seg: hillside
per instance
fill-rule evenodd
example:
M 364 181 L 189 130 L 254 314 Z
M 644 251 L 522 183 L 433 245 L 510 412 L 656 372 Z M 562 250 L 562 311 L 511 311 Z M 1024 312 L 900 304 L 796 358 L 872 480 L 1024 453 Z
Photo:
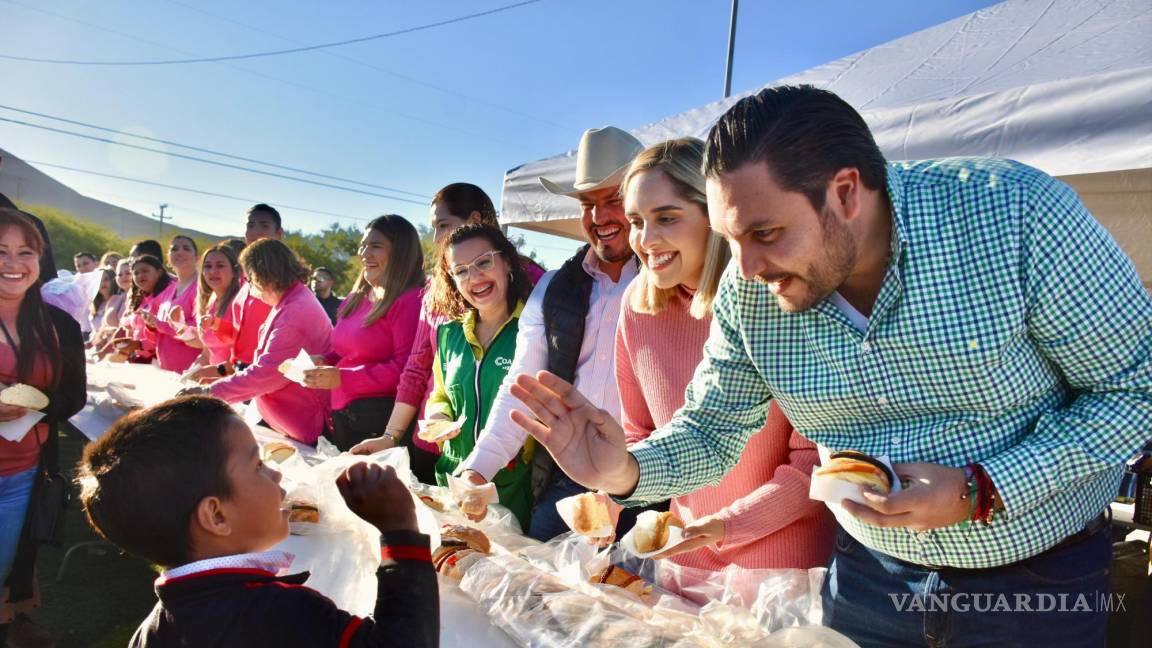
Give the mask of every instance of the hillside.
M 124 208 L 82 195 L 59 181 L 26 163 L 18 157 L 0 147 L 0 192 L 6 195 L 9 199 L 27 204 L 46 205 L 75 216 L 90 223 L 106 228 L 121 238 L 129 241 L 144 238 L 157 238 L 160 233 L 159 222 L 154 219 Z M 222 236 L 165 224 L 163 234 L 165 239 L 179 232 L 198 239 L 217 240 Z

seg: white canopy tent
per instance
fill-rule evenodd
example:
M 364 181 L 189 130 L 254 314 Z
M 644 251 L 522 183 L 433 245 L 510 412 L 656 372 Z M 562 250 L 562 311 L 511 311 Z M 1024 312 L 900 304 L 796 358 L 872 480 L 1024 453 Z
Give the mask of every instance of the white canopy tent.
M 958 156 L 997 156 L 1026 162 L 1070 183 L 1136 262 L 1145 283 L 1152 280 L 1152 2 L 1148 0 L 1011 0 L 768 84 L 811 84 L 835 92 L 861 111 L 888 160 L 906 160 Z M 575 201 L 545 192 L 536 178 L 569 179 L 574 175 L 575 150 L 511 169 L 504 178 L 501 222 L 531 230 L 582 238 Z M 705 137 L 712 124 L 735 102 L 758 89 L 674 115 L 632 131 L 646 146 L 673 137 Z

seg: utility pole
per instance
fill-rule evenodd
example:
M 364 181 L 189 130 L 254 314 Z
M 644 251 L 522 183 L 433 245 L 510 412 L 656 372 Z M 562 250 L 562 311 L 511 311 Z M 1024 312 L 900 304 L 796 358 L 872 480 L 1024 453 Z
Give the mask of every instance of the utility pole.
M 168 203 L 160 203 L 159 206 L 160 211 L 159 215 L 153 213 L 153 217 L 159 219 L 159 232 L 160 238 L 163 238 L 163 228 L 164 222 L 166 218 L 164 214 L 165 209 L 168 207 Z M 170 220 L 171 220 L 171 217 L 166 217 Z
M 730 95 L 732 70 L 737 22 L 738 0 L 732 0 L 732 5 L 730 23 L 730 27 L 725 75 L 723 98 L 727 99 Z

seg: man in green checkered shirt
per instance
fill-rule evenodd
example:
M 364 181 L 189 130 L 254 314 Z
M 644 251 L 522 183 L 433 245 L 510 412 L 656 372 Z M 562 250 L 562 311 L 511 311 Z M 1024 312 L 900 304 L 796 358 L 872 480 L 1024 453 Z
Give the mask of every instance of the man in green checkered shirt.
M 514 391 L 538 416 L 513 418 L 545 445 L 573 480 L 638 503 L 684 494 L 718 482 L 739 459 L 747 438 L 760 428 L 773 398 L 799 431 L 828 451 L 851 449 L 890 458 L 906 487 L 894 494 L 862 493 L 867 505 L 846 501 L 834 510 L 842 527 L 824 587 L 825 623 L 867 645 L 1098 645 L 1104 641 L 1107 617 L 1103 609 L 1111 547 L 1104 511 L 1117 490 L 1123 464 L 1152 434 L 1152 302 L 1130 261 L 1067 186 L 1022 163 L 992 159 L 958 159 L 886 164 L 861 117 L 837 96 L 809 87 L 779 87 L 742 100 L 720 119 L 709 136 L 705 163 L 711 227 L 730 241 L 734 260 L 718 291 L 712 332 L 680 413 L 646 441 L 626 449 L 619 425 L 554 376 L 520 377 Z M 970 523 L 976 507 L 986 504 L 991 523 Z

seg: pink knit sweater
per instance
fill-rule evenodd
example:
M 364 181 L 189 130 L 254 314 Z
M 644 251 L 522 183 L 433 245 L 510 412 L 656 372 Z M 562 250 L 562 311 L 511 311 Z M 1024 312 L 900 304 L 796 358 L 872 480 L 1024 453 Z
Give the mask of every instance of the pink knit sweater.
M 684 566 L 716 571 L 733 564 L 749 569 L 822 567 L 830 556 L 835 528 L 833 518 L 822 503 L 808 499 L 811 469 L 820 462 L 814 445 L 796 433 L 779 408 L 773 403 L 764 427 L 749 439 L 739 463 L 719 484 L 673 499 L 672 510 L 687 523 L 715 514 L 726 523 L 724 542 L 670 558 Z M 615 359 L 625 433 L 629 443 L 640 441 L 670 420 L 683 403 L 685 390 L 702 358 L 712 316 L 699 320 L 690 316 L 688 295 L 682 294 L 657 315 L 639 314 L 630 308 L 631 287 L 625 295 L 616 339 Z

